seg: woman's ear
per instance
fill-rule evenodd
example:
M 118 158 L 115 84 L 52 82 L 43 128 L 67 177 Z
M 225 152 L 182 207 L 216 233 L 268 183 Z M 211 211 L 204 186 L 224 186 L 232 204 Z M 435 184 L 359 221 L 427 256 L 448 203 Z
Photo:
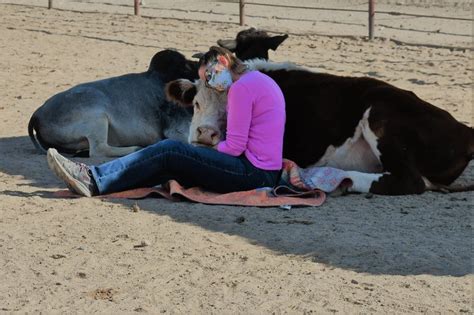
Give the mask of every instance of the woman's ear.
M 224 56 L 222 55 L 218 55 L 217 58 L 218 62 L 227 68 L 229 68 L 229 63 L 228 59 Z

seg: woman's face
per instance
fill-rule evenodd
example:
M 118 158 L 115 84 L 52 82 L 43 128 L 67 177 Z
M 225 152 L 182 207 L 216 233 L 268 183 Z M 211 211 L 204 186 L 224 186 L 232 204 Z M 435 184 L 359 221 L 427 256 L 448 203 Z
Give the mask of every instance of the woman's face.
M 199 67 L 198 72 L 199 77 L 201 80 L 208 81 L 206 80 L 210 78 L 206 78 L 206 70 L 208 65 L 204 64 Z M 229 62 L 224 56 L 219 55 L 217 58 L 218 63 L 226 68 L 229 68 Z
M 213 61 L 208 64 L 204 66 L 200 66 L 198 73 L 201 80 L 205 82 L 208 87 L 213 88 L 221 92 L 225 91 L 229 89 L 233 82 L 233 76 L 231 72 L 228 68 L 228 62 L 221 62 L 218 55 L 218 60 Z

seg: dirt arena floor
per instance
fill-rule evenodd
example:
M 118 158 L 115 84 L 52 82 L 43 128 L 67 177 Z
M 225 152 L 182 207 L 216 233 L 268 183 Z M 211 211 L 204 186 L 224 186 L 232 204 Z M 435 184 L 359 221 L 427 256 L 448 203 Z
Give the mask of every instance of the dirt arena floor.
M 310 313 L 427 313 L 432 314 L 473 313 L 472 236 L 473 193 L 444 194 L 430 193 L 415 196 L 393 197 L 354 195 L 329 199 L 322 207 L 290 209 L 214 206 L 154 199 L 136 201 L 88 199 L 55 199 L 51 194 L 64 186 L 49 171 L 45 157 L 36 152 L 27 135 L 27 123 L 33 111 L 52 95 L 79 83 L 146 69 L 153 54 L 164 48 L 176 48 L 187 56 L 205 50 L 219 38 L 232 38 L 241 28 L 235 24 L 171 18 L 151 18 L 101 12 L 89 13 L 47 9 L 33 6 L 0 4 L 0 313 L 147 313 L 255 314 Z M 422 98 L 450 112 L 460 121 L 473 126 L 473 50 L 401 45 L 381 39 L 370 42 L 358 37 L 319 36 L 295 32 L 270 58 L 276 61 L 292 61 L 319 71 L 343 75 L 373 76 L 417 93 Z M 470 46 L 465 37 L 443 41 L 441 37 L 434 42 L 439 45 Z M 459 182 L 474 182 L 474 163 L 470 163 Z M 96 163 L 102 160 L 83 160 Z

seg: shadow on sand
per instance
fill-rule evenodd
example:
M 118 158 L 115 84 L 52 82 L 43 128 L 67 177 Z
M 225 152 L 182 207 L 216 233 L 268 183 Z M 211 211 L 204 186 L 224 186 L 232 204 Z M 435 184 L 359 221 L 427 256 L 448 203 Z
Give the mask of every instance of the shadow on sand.
M 236 207 L 228 206 L 204 206 L 186 202 L 172 203 L 166 200 L 148 199 L 138 201 L 140 208 L 158 215 L 168 215 L 178 222 L 190 223 L 211 231 L 241 236 L 250 242 L 282 254 L 301 255 L 313 260 L 333 266 L 371 274 L 410 275 L 424 274 L 462 276 L 472 272 L 471 255 L 472 229 L 471 225 L 472 199 L 467 193 L 449 195 L 426 193 L 419 196 L 391 197 L 376 196 L 370 199 L 357 195 L 329 199 L 323 206 L 316 208 L 297 208 L 287 211 L 277 208 Z M 61 183 L 55 179 L 47 167 L 45 156 L 37 153 L 27 137 L 0 138 L 0 154 L 4 155 L 0 171 L 11 176 L 23 176 L 27 181 L 27 186 L 39 188 L 33 193 L 18 191 L 13 187 L 0 193 L 17 197 L 39 196 L 53 199 L 52 192 L 43 189 L 62 187 Z M 124 204 L 128 207 L 136 201 L 115 199 L 107 202 Z M 103 161 L 83 158 L 83 162 L 98 163 Z M 468 173 L 474 171 L 472 162 Z

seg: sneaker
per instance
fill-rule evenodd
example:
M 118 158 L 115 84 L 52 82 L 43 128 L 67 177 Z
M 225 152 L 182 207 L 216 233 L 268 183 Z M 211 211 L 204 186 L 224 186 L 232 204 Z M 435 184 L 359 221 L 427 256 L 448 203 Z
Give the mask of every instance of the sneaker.
M 50 148 L 47 152 L 47 161 L 50 168 L 58 177 L 64 181 L 69 189 L 73 192 L 83 196 L 90 197 L 97 194 L 97 190 L 96 185 L 91 175 L 89 167 L 85 164 L 72 161 L 60 155 L 56 149 Z

